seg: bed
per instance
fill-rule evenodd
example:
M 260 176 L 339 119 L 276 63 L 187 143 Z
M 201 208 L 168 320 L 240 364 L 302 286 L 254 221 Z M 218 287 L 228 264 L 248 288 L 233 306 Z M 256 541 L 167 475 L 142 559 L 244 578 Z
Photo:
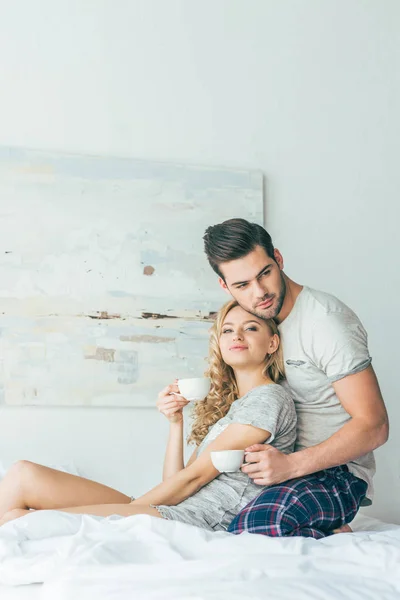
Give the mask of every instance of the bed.
M 177 522 L 166 521 L 145 515 L 126 518 L 114 517 L 103 518 L 50 511 L 37 511 L 0 528 L 0 600 L 129 600 L 133 598 L 143 600 L 229 600 L 270 598 L 277 600 L 339 599 L 344 600 L 398 600 L 400 596 L 400 526 L 381 522 L 364 515 L 358 515 L 353 523 L 354 533 L 337 535 L 320 540 L 301 538 L 270 538 L 259 535 L 244 534 L 236 536 L 222 532 L 213 533 Z

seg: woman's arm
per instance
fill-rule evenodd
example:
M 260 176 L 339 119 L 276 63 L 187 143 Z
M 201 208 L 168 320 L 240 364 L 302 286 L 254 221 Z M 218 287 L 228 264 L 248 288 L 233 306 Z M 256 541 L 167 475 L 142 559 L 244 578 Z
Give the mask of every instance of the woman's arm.
M 175 382 L 165 388 L 159 393 L 156 405 L 159 411 L 167 417 L 170 423 L 169 435 L 168 439 L 163 468 L 163 481 L 176 474 L 184 468 L 183 453 L 183 407 L 187 405 L 188 401 L 178 393 L 179 389 Z
M 163 468 L 163 482 L 179 472 L 184 469 L 183 452 L 183 421 L 178 422 L 171 422 L 170 425 L 169 434 Z
M 202 454 L 186 467 L 134 501 L 133 505 L 167 505 L 174 506 L 196 493 L 200 489 L 220 474 L 212 464 L 210 455 L 211 451 L 219 450 L 244 449 L 253 444 L 265 442 L 270 436 L 269 432 L 251 425 L 231 424 L 206 448 Z

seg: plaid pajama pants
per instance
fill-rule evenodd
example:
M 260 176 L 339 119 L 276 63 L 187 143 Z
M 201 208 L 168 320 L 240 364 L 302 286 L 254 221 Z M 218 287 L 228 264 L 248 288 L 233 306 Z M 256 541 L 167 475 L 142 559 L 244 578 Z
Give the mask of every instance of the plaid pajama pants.
M 266 488 L 239 513 L 229 526 L 228 531 L 237 535 L 245 531 L 272 536 L 296 536 L 311 537 L 319 539 L 331 534 L 333 530 L 352 521 L 358 510 L 367 490 L 367 484 L 349 472 L 347 466 L 339 466 L 315 473 L 306 477 L 290 480 L 284 483 Z

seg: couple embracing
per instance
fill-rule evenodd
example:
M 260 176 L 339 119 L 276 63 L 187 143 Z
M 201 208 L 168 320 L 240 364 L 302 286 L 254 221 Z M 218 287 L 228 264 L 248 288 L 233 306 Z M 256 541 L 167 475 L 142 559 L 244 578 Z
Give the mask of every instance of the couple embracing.
M 238 534 L 245 531 L 273 536 L 301 536 L 321 538 L 336 532 L 347 531 L 360 506 L 370 504 L 373 496 L 374 450 L 388 439 L 388 418 L 369 354 L 365 330 L 355 313 L 334 296 L 297 284 L 285 274 L 282 255 L 273 245 L 270 235 L 263 227 L 242 219 L 233 219 L 207 228 L 204 237 L 206 255 L 222 286 L 233 298 L 219 312 L 211 331 L 208 375 L 211 380 L 210 392 L 204 400 L 196 403 L 189 441 L 196 447 L 185 467 L 183 459 L 183 407 L 188 401 L 180 396 L 176 382 L 159 393 L 158 408 L 171 422 L 164 464 L 163 482 L 136 500 L 104 485 L 26 461 L 20 461 L 12 466 L 0 485 L 0 525 L 26 514 L 31 510 L 56 509 L 74 513 L 105 516 L 145 514 L 183 522 L 216 531 L 223 530 Z M 219 473 L 211 461 L 211 451 L 245 449 L 246 464 L 237 472 Z

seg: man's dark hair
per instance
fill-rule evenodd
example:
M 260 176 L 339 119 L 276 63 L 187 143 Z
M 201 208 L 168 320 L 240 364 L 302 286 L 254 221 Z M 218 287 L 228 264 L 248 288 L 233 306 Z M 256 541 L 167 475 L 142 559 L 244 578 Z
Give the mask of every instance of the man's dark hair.
M 268 256 L 274 260 L 274 248 L 270 234 L 261 226 L 255 223 L 251 223 L 244 219 L 240 218 L 228 219 L 222 223 L 207 228 L 203 237 L 204 241 L 204 249 L 210 265 L 222 280 L 224 277 L 220 269 L 222 263 L 244 257 L 254 250 L 257 246 L 261 246 L 266 252 Z

